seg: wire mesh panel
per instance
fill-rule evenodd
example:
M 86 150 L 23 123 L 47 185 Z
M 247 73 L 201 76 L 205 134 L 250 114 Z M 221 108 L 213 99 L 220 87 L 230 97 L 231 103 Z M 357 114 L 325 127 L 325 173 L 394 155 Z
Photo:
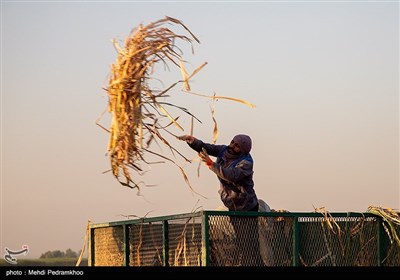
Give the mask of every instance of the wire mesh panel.
M 157 222 L 153 223 L 142 223 L 131 225 L 129 227 L 129 243 L 130 259 L 129 266 L 161 266 L 163 263 L 163 227 L 161 222 Z
M 382 225 L 382 226 L 385 232 L 385 237 L 382 246 L 387 250 L 383 250 L 384 252 L 382 261 L 382 265 L 385 266 L 400 266 L 400 241 L 398 238 L 400 238 L 400 224 L 395 227 L 393 225 L 393 228 L 385 222 Z M 397 239 L 396 238 L 397 235 Z
M 220 216 L 214 215 L 209 217 L 209 250 L 210 266 L 239 266 L 240 262 L 238 259 L 238 253 L 235 244 L 236 234 L 235 236 L 235 231 L 230 221 L 230 216 Z
M 293 234 L 292 232 L 293 218 L 289 217 L 278 217 L 236 216 L 220 216 L 214 215 L 209 218 L 210 260 L 210 266 L 291 266 L 293 261 Z
M 304 218 L 299 218 L 299 250 L 301 265 L 306 266 L 373 266 L 377 265 L 377 223 L 375 218 L 353 217 L 337 217 L 328 219 L 321 217 L 306 217 Z
M 293 256 L 294 258 L 293 245 L 294 240 L 293 233 L 293 229 L 294 217 L 281 217 L 259 217 L 260 222 L 259 225 L 261 252 L 264 265 L 269 266 L 293 266 Z
M 115 226 L 113 227 L 109 227 L 95 228 L 93 231 L 93 235 L 92 239 L 94 243 L 94 253 L 93 266 L 124 266 L 124 234 L 122 226 Z
M 201 217 L 189 217 L 189 218 L 169 220 L 168 225 L 168 237 L 169 257 L 168 266 L 202 266 L 202 244 Z

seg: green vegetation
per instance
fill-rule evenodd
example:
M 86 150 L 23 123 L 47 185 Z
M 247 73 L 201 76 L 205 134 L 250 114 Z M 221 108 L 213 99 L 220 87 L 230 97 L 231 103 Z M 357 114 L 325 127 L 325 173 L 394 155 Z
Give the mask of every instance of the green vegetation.
M 68 248 L 65 252 L 58 250 L 44 252 L 38 259 L 18 259 L 16 265 L 8 263 L 5 259 L 0 259 L 0 266 L 76 266 L 81 252 L 80 250 L 78 253 Z M 87 258 L 82 258 L 79 266 L 87 266 L 88 262 Z
M 14 265 L 8 263 L 3 259 L 0 260 L 0 266 L 76 266 L 76 265 L 78 258 L 67 258 L 63 257 L 65 258 L 50 258 L 28 259 L 18 259 L 17 263 L 18 264 Z M 87 266 L 88 262 L 87 258 L 83 258 L 79 266 Z
M 40 259 L 53 258 L 78 258 L 81 252 L 77 253 L 70 249 L 68 249 L 64 252 L 60 251 L 61 250 L 48 251 L 40 256 Z

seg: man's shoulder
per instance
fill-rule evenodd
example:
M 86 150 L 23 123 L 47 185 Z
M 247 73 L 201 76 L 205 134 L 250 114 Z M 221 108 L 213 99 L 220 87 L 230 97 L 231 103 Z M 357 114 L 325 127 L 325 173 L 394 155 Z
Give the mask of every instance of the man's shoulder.
M 248 159 L 249 158 L 244 158 L 240 160 L 239 160 L 237 164 L 236 163 L 235 167 L 246 169 L 251 169 L 253 166 L 253 161 Z

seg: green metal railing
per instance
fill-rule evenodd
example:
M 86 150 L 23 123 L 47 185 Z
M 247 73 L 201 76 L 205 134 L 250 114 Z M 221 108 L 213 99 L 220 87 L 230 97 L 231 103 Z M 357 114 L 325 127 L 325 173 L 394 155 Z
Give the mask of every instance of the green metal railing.
M 90 225 L 88 266 L 95 266 L 400 266 L 400 247 L 386 231 L 382 218 L 370 213 L 329 213 L 329 218 L 319 213 L 205 211 L 194 212 L 194 213 L 93 224 Z M 400 226 L 396 226 L 396 232 L 400 237 Z

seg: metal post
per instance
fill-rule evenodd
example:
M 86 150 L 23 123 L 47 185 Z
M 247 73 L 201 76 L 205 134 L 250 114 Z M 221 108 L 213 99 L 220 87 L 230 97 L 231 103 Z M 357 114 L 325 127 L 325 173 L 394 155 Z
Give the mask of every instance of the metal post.
M 124 266 L 129 266 L 130 262 L 130 247 L 129 230 L 129 226 L 125 224 L 123 225 L 124 241 Z
M 209 266 L 210 243 L 209 240 L 209 217 L 207 213 L 208 212 L 203 212 L 202 221 L 202 266 Z
M 299 266 L 300 262 L 299 261 L 299 228 L 298 217 L 294 215 L 293 220 L 294 218 L 293 223 L 293 266 Z
M 377 219 L 377 266 L 382 266 L 383 261 L 384 261 L 386 249 L 384 236 L 383 219 L 380 217 L 375 218 Z
M 162 222 L 163 226 L 163 256 L 162 265 L 165 266 L 169 266 L 169 227 L 168 220 L 165 220 Z
M 88 255 L 88 266 L 94 266 L 94 258 L 95 254 L 94 249 L 94 229 L 90 228 L 89 233 L 88 242 L 89 246 Z

